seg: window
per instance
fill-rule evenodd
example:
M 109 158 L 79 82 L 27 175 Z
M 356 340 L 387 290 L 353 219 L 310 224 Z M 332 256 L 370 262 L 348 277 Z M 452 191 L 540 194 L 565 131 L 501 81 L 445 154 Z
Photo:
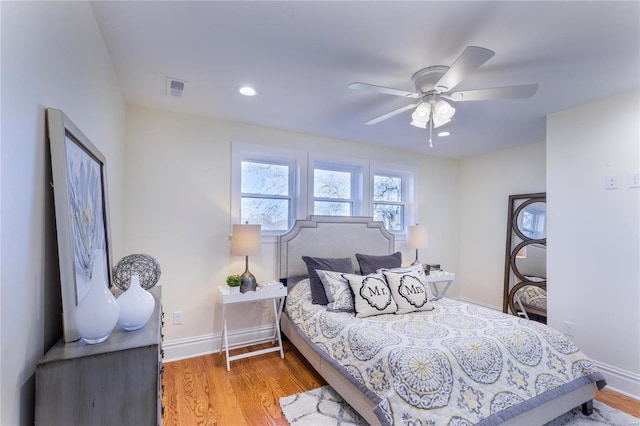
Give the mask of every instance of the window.
M 405 214 L 405 197 L 403 194 L 403 178 L 400 176 L 374 174 L 373 179 L 373 218 L 384 222 L 387 229 L 391 232 L 399 232 L 404 230 Z
M 278 231 L 288 229 L 291 215 L 292 195 L 290 173 L 290 165 L 270 162 L 241 161 L 241 195 L 240 218 L 241 223 L 261 224 L 264 231 Z
M 545 232 L 545 211 L 537 209 L 535 206 L 531 207 L 527 206 L 522 212 L 522 222 L 520 226 L 521 231 L 527 238 L 538 239 L 544 238 Z
M 350 216 L 354 214 L 356 188 L 354 187 L 356 180 L 354 176 L 354 171 L 349 169 L 326 165 L 321 165 L 314 168 L 313 185 L 313 212 L 317 215 Z
M 263 144 L 253 144 L 233 141 L 231 153 L 231 223 L 247 223 L 262 225 L 263 242 L 277 242 L 277 236 L 289 229 L 295 219 L 306 219 L 308 215 L 373 216 L 375 220 L 383 221 L 388 231 L 393 233 L 401 240 L 405 238 L 405 226 L 414 221 L 414 178 L 416 171 L 412 166 L 354 158 L 334 157 L 326 153 L 316 153 Z

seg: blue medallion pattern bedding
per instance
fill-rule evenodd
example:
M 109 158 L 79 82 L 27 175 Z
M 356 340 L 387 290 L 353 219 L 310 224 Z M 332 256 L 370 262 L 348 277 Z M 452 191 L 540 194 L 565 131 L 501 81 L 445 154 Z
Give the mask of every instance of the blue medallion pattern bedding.
M 540 287 L 531 285 L 526 285 L 528 286 L 524 286 L 517 291 L 515 297 L 519 299 L 522 304 L 526 307 L 530 307 L 538 310 L 546 312 L 547 308 L 547 294 L 546 290 Z
M 434 310 L 401 314 L 386 314 L 357 319 L 352 312 L 329 311 L 326 306 L 313 304 L 308 280 L 303 280 L 290 290 L 284 310 L 294 325 L 318 351 L 377 404 L 375 411 L 382 424 L 407 425 L 447 425 L 498 424 L 535 406 L 589 383 L 604 387 L 604 378 L 586 356 L 562 334 L 541 324 L 481 307 L 444 298 L 431 302 Z

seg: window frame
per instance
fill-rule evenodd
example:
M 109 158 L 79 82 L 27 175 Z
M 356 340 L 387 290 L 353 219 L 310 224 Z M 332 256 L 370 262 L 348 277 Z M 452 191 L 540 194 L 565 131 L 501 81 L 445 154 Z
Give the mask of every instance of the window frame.
M 243 200 L 251 199 L 258 200 L 275 200 L 286 201 L 288 205 L 287 218 L 287 230 L 292 223 L 294 198 L 295 198 L 293 185 L 294 175 L 293 165 L 289 162 L 280 162 L 261 159 L 242 159 L 240 162 L 241 175 L 240 190 L 240 210 L 239 214 L 241 222 L 242 220 L 242 208 Z M 242 165 L 246 163 L 260 164 L 264 165 L 285 167 L 288 169 L 287 186 L 287 195 L 260 193 L 246 193 L 242 191 Z M 265 230 L 266 234 L 272 232 L 276 233 L 282 231 L 279 229 L 275 230 Z
M 306 204 L 301 199 L 301 188 L 306 187 L 306 176 L 302 171 L 306 164 L 306 155 L 298 151 L 265 145 L 252 144 L 240 142 L 232 142 L 231 169 L 231 216 L 230 231 L 233 224 L 241 223 L 241 206 L 243 195 L 241 185 L 241 165 L 243 161 L 266 163 L 289 166 L 289 196 L 272 195 L 263 198 L 273 198 L 290 199 L 288 226 L 290 228 L 294 220 L 300 217 L 306 217 Z M 263 242 L 277 242 L 277 237 L 287 230 L 261 230 Z
M 360 188 L 362 179 L 362 171 L 360 167 L 348 164 L 322 161 L 314 161 L 313 167 L 310 171 L 311 175 L 310 182 L 310 202 L 309 211 L 316 215 L 315 208 L 315 202 L 322 202 L 348 203 L 350 206 L 350 216 L 355 216 L 357 213 L 362 211 L 362 198 L 359 194 L 362 192 Z M 320 170 L 332 172 L 340 172 L 350 174 L 350 198 L 342 198 L 320 197 L 315 197 L 315 174 L 316 170 Z
M 319 153 L 285 148 L 272 145 L 266 145 L 231 141 L 231 198 L 229 231 L 234 223 L 240 223 L 241 189 L 241 161 L 256 161 L 290 166 L 290 198 L 291 202 L 289 228 L 296 219 L 306 219 L 314 210 L 314 173 L 316 168 L 327 170 L 352 171 L 352 184 L 353 216 L 373 216 L 373 181 L 375 174 L 402 177 L 402 192 L 404 199 L 404 209 L 403 230 L 389 232 L 395 235 L 397 241 L 406 241 L 406 228 L 415 222 L 417 215 L 415 184 L 417 177 L 417 168 L 413 166 L 341 156 L 337 157 Z M 262 231 L 262 243 L 277 243 L 279 235 L 287 231 Z
M 371 161 L 369 184 L 371 197 L 369 203 L 370 210 L 367 215 L 373 216 L 374 210 L 374 204 L 396 204 L 404 206 L 404 216 L 402 229 L 398 230 L 387 230 L 395 236 L 397 241 L 402 241 L 406 240 L 407 227 L 414 223 L 417 216 L 416 200 L 415 193 L 415 183 L 417 172 L 415 167 L 404 165 Z M 374 198 L 374 176 L 382 176 L 397 177 L 401 178 L 401 186 L 402 202 L 377 202 Z
M 316 168 L 352 172 L 352 177 L 351 188 L 352 194 L 351 198 L 354 202 L 352 210 L 352 216 L 360 216 L 367 215 L 367 202 L 369 194 L 369 189 L 365 182 L 365 178 L 369 173 L 369 161 L 342 156 L 339 159 L 333 156 L 322 154 L 315 152 L 310 152 L 308 156 L 308 185 L 307 189 L 308 197 L 308 210 L 309 214 L 313 214 L 314 210 L 314 201 L 316 201 L 314 194 L 314 177 Z

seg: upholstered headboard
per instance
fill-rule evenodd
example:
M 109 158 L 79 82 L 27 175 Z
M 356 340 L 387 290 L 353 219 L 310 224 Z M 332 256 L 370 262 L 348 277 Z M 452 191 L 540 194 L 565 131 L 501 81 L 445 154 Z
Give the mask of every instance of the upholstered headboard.
M 395 236 L 388 232 L 381 221 L 374 221 L 371 217 L 345 216 L 311 216 L 306 220 L 296 220 L 290 230 L 279 237 L 279 275 L 280 279 L 298 278 L 307 275 L 307 268 L 301 256 L 332 258 L 351 257 L 353 265 L 359 265 L 354 253 L 360 253 L 374 255 L 384 255 L 393 253 L 395 249 Z

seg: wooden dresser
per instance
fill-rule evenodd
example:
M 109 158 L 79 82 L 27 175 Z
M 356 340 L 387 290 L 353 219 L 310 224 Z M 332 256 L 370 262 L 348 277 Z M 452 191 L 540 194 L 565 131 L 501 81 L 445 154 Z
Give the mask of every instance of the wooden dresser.
M 103 343 L 92 345 L 79 341 L 65 344 L 62 339 L 48 351 L 36 366 L 36 384 L 35 425 L 107 425 L 156 426 L 162 424 L 162 333 L 163 315 L 161 305 L 161 286 L 150 289 L 156 301 L 155 309 L 148 323 L 140 330 L 127 332 L 117 324 L 111 336 Z

